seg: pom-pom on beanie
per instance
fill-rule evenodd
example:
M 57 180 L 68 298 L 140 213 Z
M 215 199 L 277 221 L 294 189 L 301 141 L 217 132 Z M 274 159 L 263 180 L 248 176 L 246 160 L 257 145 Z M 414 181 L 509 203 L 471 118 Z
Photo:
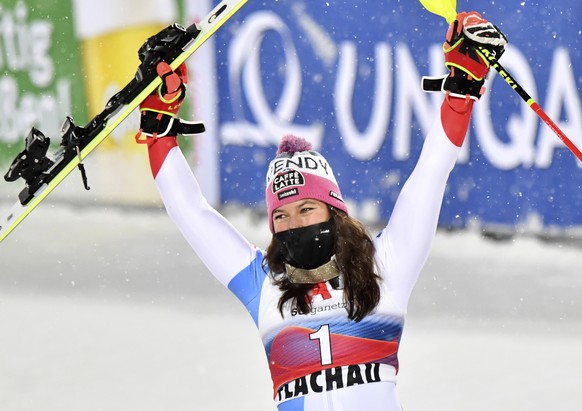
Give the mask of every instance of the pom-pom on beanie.
M 320 153 L 313 151 L 311 143 L 302 138 L 291 135 L 283 137 L 278 149 L 276 157 L 270 162 L 266 178 L 266 200 L 270 230 L 274 232 L 272 217 L 273 211 L 286 204 L 307 198 L 319 200 L 348 214 L 347 208 L 344 202 L 338 185 L 330 165 Z

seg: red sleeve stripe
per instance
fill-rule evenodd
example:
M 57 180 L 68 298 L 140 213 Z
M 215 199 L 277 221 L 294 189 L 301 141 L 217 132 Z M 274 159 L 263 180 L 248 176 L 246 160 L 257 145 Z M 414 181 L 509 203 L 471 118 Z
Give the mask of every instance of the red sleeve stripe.
M 441 120 L 444 131 L 451 142 L 458 147 L 461 147 L 463 143 L 468 130 L 474 101 L 469 98 L 463 99 L 452 97 L 447 94 L 447 95 L 441 107 Z
M 164 137 L 162 138 L 158 138 L 154 140 L 148 145 L 148 149 L 150 165 L 152 173 L 155 179 L 162 165 L 171 149 L 177 146 L 177 141 L 176 137 Z

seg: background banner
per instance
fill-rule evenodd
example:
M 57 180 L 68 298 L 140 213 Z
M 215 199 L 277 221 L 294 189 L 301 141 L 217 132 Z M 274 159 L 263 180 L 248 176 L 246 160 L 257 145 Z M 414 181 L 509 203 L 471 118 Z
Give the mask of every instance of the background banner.
M 369 222 L 386 221 L 402 185 L 416 162 L 424 137 L 437 114 L 443 95 L 423 93 L 420 89 L 421 76 L 445 74 L 441 45 L 447 27 L 443 19 L 424 10 L 418 1 L 377 0 L 372 5 L 364 0 L 315 2 L 304 0 L 279 0 L 266 3 L 249 1 L 229 24 L 222 29 L 188 61 L 190 76 L 188 104 L 181 116 L 206 122 L 207 133 L 185 141 L 183 147 L 211 204 L 216 205 L 240 204 L 264 211 L 264 175 L 282 135 L 295 134 L 307 138 L 329 159 L 352 214 Z M 202 17 L 218 1 L 110 0 L 4 0 L 0 12 L 0 162 L 5 170 L 34 124 L 58 144 L 62 119 L 71 114 L 80 125 L 101 110 L 104 103 L 132 77 L 137 67 L 137 49 L 146 37 L 176 20 L 188 25 Z M 474 225 L 500 230 L 536 232 L 571 231 L 582 226 L 582 168 L 577 159 L 493 70 L 486 84 L 488 92 L 476 106 L 469 135 L 447 189 L 440 222 L 443 227 L 461 228 Z M 577 0 L 558 0 L 541 7 L 528 1 L 481 2 L 458 0 L 458 10 L 476 9 L 506 32 L 510 42 L 501 63 L 577 146 L 582 148 L 582 26 L 582 11 Z M 145 150 L 132 142 L 138 119 L 136 112 L 87 160 L 91 189 L 89 201 L 138 204 L 159 204 L 159 198 L 150 180 Z M 88 196 L 76 181 L 63 197 L 79 200 Z M 2 182 L 0 193 L 16 193 L 22 188 Z
M 59 130 L 66 115 L 71 115 L 77 118 L 85 118 L 85 104 L 80 62 L 79 43 L 74 33 L 71 5 L 70 0 L 2 0 L 0 11 L 0 101 L 0 164 L 6 164 L 22 149 L 24 137 L 28 134 L 32 126 L 40 127 L 47 136 L 60 136 Z
M 280 0 L 269 4 L 249 2 L 242 11 L 238 28 L 219 32 L 217 46 L 221 150 L 220 154 L 221 198 L 224 203 L 240 203 L 263 208 L 265 170 L 282 135 L 290 133 L 307 137 L 330 161 L 352 212 L 368 221 L 387 220 L 396 197 L 416 161 L 423 140 L 439 108 L 442 95 L 421 93 L 420 76 L 445 74 L 441 46 L 446 30 L 445 20 L 425 11 L 418 1 L 374 1 L 329 1 L 323 2 Z M 495 228 L 523 229 L 533 231 L 582 225 L 582 173 L 578 160 L 493 70 L 486 84 L 488 92 L 476 106 L 469 137 L 447 189 L 440 225 L 450 227 L 464 227 L 474 224 Z M 582 112 L 580 88 L 582 84 L 581 33 L 582 10 L 577 0 L 558 0 L 542 7 L 528 2 L 510 0 L 496 3 L 458 1 L 458 10 L 476 9 L 506 32 L 510 44 L 501 62 L 577 146 L 582 148 Z

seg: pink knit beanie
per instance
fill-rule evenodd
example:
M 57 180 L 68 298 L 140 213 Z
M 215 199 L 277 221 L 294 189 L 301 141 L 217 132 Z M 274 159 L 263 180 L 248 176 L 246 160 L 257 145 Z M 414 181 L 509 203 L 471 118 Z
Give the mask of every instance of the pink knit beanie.
M 344 202 L 338 185 L 330 165 L 320 153 L 312 150 L 312 144 L 302 138 L 291 135 L 283 137 L 278 149 L 276 157 L 270 163 L 266 178 L 266 201 L 270 228 L 273 233 L 273 226 L 272 215 L 274 210 L 283 205 L 307 198 L 319 200 L 348 214 L 347 208 Z

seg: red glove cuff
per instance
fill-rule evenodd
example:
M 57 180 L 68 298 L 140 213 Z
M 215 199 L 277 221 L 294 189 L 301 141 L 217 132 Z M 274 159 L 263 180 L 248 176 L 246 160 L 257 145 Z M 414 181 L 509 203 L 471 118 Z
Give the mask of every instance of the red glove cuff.
M 184 99 L 187 81 L 187 71 L 185 63 L 181 64 L 174 72 L 166 62 L 162 61 L 156 65 L 156 71 L 161 78 L 162 82 L 158 89 L 149 95 L 140 105 L 141 110 L 148 110 L 173 115 L 177 114 Z
M 452 46 L 445 42 L 443 46 L 443 49 L 445 53 L 445 66 L 451 70 L 455 67 L 469 74 L 475 80 L 480 81 L 485 78 L 489 70 L 489 63 L 485 57 L 477 50 L 475 50 L 475 55 L 478 60 L 476 60 L 467 53 L 462 53 L 460 49 L 464 40 L 462 39 Z

